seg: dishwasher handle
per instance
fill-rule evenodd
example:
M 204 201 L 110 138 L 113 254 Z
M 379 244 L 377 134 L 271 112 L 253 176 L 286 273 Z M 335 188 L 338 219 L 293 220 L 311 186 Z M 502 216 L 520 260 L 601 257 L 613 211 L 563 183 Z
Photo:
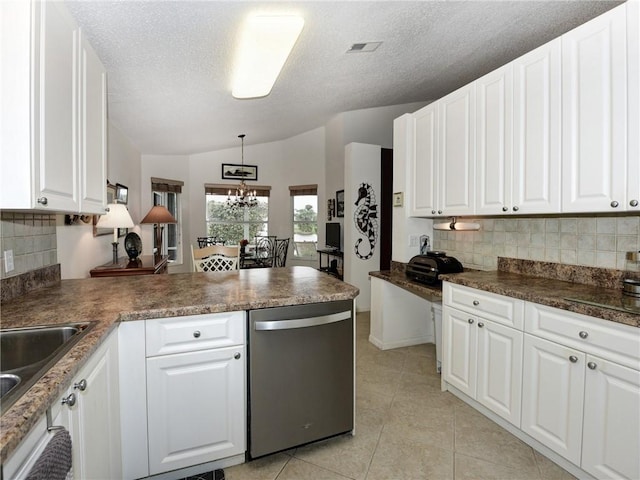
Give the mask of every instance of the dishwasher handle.
M 254 324 L 254 330 L 261 331 L 286 330 L 300 328 L 312 327 L 329 324 L 350 319 L 351 317 L 351 311 L 346 311 L 333 314 L 296 319 L 269 321 L 256 321 Z

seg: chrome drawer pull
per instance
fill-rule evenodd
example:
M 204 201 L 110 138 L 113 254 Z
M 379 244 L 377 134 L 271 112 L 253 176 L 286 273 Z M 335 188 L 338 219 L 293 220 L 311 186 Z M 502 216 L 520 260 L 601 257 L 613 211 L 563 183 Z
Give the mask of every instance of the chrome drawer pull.
M 474 300 L 473 303 L 474 306 L 478 306 L 479 305 L 479 301 L 478 300 Z
M 588 336 L 588 332 L 584 331 L 580 331 L 579 333 L 579 337 L 583 339 L 586 339 Z
M 481 328 L 483 328 L 484 327 L 484 323 L 480 322 L 479 324 L 478 322 L 478 327 Z
M 570 362 L 573 363 L 577 363 L 578 359 L 576 356 L 572 355 L 569 358 Z
M 468 322 L 469 324 L 473 324 L 474 322 L 474 320 L 470 318 L 469 317 Z
M 194 339 L 195 338 L 199 338 L 201 336 L 201 332 L 197 330 L 193 332 Z
M 238 352 L 234 354 L 234 359 L 238 360 L 239 359 L 241 358 L 241 354 Z
M 77 389 L 81 391 L 85 391 L 87 387 L 87 383 L 86 379 L 82 379 L 80 382 L 76 383 L 74 383 L 74 389 Z
M 589 369 L 594 370 L 597 368 L 597 364 L 594 362 L 588 362 L 587 365 Z
M 70 393 L 66 398 L 63 398 L 61 403 L 64 405 L 65 404 L 69 406 L 70 407 L 74 406 L 76 402 L 76 396 L 74 393 Z

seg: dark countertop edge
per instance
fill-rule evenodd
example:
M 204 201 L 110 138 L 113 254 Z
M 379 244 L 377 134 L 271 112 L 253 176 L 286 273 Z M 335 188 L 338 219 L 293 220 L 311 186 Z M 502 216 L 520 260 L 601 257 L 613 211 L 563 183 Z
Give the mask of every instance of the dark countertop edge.
M 520 280 L 529 278 L 541 280 L 537 277 L 530 277 L 521 274 L 497 271 L 492 272 L 480 272 L 479 278 L 474 278 L 474 272 L 465 272 L 461 274 L 445 274 L 440 277 L 443 281 L 478 289 L 556 308 L 617 323 L 640 328 L 640 315 L 633 314 L 598 306 L 564 300 L 565 296 L 572 296 L 562 294 L 562 286 L 568 286 L 572 283 L 561 280 L 545 279 L 548 285 L 557 284 L 558 288 L 553 296 L 543 294 L 529 290 L 525 292 L 522 288 L 515 288 L 509 285 L 509 277 Z M 492 273 L 496 275 L 495 279 L 489 280 L 481 278 L 481 274 Z
M 38 421 L 70 385 L 74 377 L 120 322 L 224 312 L 237 311 L 343 300 L 353 300 L 360 293 L 357 288 L 349 285 L 350 289 L 338 293 L 289 297 L 272 298 L 266 301 L 256 301 L 226 304 L 204 305 L 123 312 L 111 319 L 97 321 L 93 329 L 84 337 L 36 382 L 32 387 L 5 412 L 0 417 L 0 463 L 4 463 L 10 456 Z
M 426 300 L 436 303 L 441 303 L 442 299 L 442 288 L 441 284 L 427 285 L 416 282 L 409 279 L 405 276 L 391 271 L 373 271 L 368 274 L 373 277 L 382 279 L 398 287 L 417 295 Z

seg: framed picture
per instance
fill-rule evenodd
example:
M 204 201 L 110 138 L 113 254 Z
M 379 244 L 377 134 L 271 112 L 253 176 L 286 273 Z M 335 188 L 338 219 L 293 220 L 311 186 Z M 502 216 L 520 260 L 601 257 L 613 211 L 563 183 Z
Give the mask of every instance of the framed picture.
M 126 205 L 128 202 L 128 187 L 125 186 L 121 184 L 117 183 L 116 186 L 116 199 L 117 203 L 121 203 Z
M 97 223 L 100 215 L 93 215 L 93 233 L 94 237 L 98 236 L 107 235 L 113 235 L 113 229 L 109 228 L 101 228 L 97 227 Z M 107 204 L 116 203 L 117 197 L 117 185 L 108 183 L 106 188 L 107 192 Z
M 222 164 L 222 179 L 253 180 L 258 180 L 258 167 L 250 165 L 228 164 Z
M 336 192 L 336 217 L 344 217 L 344 190 L 340 190 Z

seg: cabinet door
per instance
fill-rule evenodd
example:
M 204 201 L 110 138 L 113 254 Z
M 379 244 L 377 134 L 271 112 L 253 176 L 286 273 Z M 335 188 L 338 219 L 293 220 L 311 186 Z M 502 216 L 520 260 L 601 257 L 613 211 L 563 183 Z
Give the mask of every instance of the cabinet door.
M 436 204 L 437 176 L 436 164 L 437 160 L 437 102 L 425 107 L 414 114 L 414 152 L 411 163 L 410 179 L 412 191 L 411 200 L 411 216 L 430 216 L 436 214 L 437 210 Z
M 640 83 L 640 2 L 632 1 L 625 4 L 627 11 L 627 48 L 628 62 L 627 66 L 628 74 L 628 119 L 629 125 L 628 142 L 627 200 L 627 210 L 631 211 L 640 212 L 640 88 L 637 87 Z
M 477 191 L 476 208 L 476 214 L 501 214 L 508 211 L 511 207 L 512 131 L 513 122 L 512 111 L 512 66 L 510 64 L 492 72 L 476 81 L 477 108 L 476 113 L 476 166 L 477 172 L 476 187 Z
M 582 460 L 582 468 L 597 478 L 617 478 L 636 479 L 640 478 L 640 405 L 640 372 L 591 356 L 587 356 L 587 365 L 585 387 L 584 422 Z
M 34 205 L 43 206 L 51 210 L 70 211 L 79 211 L 77 146 L 75 135 L 78 120 L 77 101 L 77 65 L 78 32 L 73 20 L 62 2 L 36 2 L 36 20 L 39 24 L 36 37 L 34 75 L 36 80 L 35 103 L 37 111 L 34 134 L 34 160 L 36 167 L 36 187 L 33 191 L 38 198 L 47 198 L 46 204 L 34 201 Z
M 103 348 L 96 353 L 76 378 L 70 392 L 76 395 L 76 403 L 70 410 L 70 420 L 74 448 L 73 465 L 74 478 L 81 479 L 121 478 L 120 432 L 119 425 L 119 395 L 117 371 L 118 366 L 117 335 L 115 331 Z
M 471 83 L 439 100 L 439 113 L 438 120 L 439 140 L 438 147 L 439 205 L 443 215 L 469 215 L 475 213 L 475 89 L 475 83 Z
M 80 43 L 80 137 L 79 141 L 80 155 L 80 212 L 102 214 L 106 205 L 106 117 L 106 70 L 85 37 L 81 34 Z
M 442 341 L 443 347 L 443 379 L 469 396 L 475 399 L 476 389 L 476 369 L 477 329 L 475 325 L 475 318 L 463 312 L 444 306 L 443 311 L 443 337 Z
M 512 188 L 513 204 L 509 206 L 511 211 L 519 213 L 556 213 L 560 212 L 561 167 L 561 40 L 556 39 L 520 57 L 513 62 L 514 88 L 514 142 Z
M 524 349 L 521 429 L 534 438 L 550 448 L 576 465 L 580 464 L 584 386 L 585 354 L 546 340 L 524 334 Z
M 488 408 L 518 427 L 520 423 L 522 375 L 523 332 L 478 318 L 477 323 L 478 336 L 477 359 L 477 376 L 476 399 Z
M 149 454 L 149 466 L 151 475 L 243 453 L 245 449 L 245 404 L 244 387 L 245 381 L 244 356 L 245 350 L 244 346 L 233 347 L 147 358 L 147 383 Z
M 626 200 L 627 126 L 627 82 L 626 13 L 624 4 L 594 19 L 562 36 L 562 63 L 563 167 L 562 212 L 580 212 L 619 211 L 625 209 Z

